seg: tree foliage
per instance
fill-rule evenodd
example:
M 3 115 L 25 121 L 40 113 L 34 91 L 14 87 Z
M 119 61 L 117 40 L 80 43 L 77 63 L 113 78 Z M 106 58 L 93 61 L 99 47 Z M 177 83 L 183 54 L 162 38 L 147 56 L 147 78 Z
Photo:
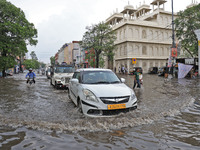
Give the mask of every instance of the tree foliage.
M 194 31 L 197 29 L 200 29 L 200 4 L 197 5 L 192 7 L 178 13 L 178 17 L 175 21 L 175 23 L 176 35 L 178 39 L 181 43 L 181 46 L 183 50 L 189 53 L 192 57 L 197 56 L 198 56 L 198 41 Z
M 26 69 L 32 68 L 33 69 L 39 69 L 40 68 L 40 64 L 37 60 L 33 59 L 28 59 L 23 62 L 25 63 L 23 63 Z
M 112 61 L 114 55 L 113 51 L 114 47 L 114 42 L 116 39 L 116 35 L 114 31 L 113 31 L 111 27 L 103 22 L 98 23 L 100 24 L 89 26 L 91 27 L 86 27 L 87 31 L 84 33 L 82 41 L 82 47 L 88 50 L 94 49 L 95 53 L 95 67 L 98 68 L 99 66 L 99 61 L 101 56 L 107 56 L 108 58 L 108 60 Z
M 30 54 L 31 58 L 35 60 L 39 60 L 38 59 L 36 55 L 35 51 L 32 51 Z
M 52 67 L 53 66 L 55 65 L 55 56 L 51 56 L 53 57 L 50 57 L 50 61 Z
M 15 63 L 16 65 L 16 56 L 24 56 L 27 51 L 27 45 L 36 45 L 37 43 L 37 39 L 36 41 L 37 35 L 37 31 L 32 23 L 29 23 L 25 16 L 24 12 L 19 8 L 18 8 L 9 2 L 5 0 L 0 0 L 0 70 L 3 70 L 3 74 L 7 67 L 8 68 L 14 66 Z

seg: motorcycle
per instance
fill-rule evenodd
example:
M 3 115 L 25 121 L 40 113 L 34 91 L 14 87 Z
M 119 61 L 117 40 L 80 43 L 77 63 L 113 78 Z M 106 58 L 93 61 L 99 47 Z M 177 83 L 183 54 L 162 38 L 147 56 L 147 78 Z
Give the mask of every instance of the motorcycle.
M 28 78 L 28 83 L 31 87 L 32 84 L 36 84 L 34 82 L 34 79 L 32 78 Z

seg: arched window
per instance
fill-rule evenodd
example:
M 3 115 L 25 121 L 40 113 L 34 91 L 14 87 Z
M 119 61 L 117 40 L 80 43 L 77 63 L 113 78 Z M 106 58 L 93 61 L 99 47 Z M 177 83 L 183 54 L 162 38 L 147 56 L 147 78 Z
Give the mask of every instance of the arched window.
M 158 40 L 159 39 L 158 35 L 159 37 L 158 32 L 157 30 L 155 33 L 155 38 L 154 39 Z
M 132 38 L 133 38 L 133 32 L 132 28 L 129 28 L 129 34 L 128 32 L 129 36 L 127 37 Z
M 127 46 L 124 46 L 124 55 L 127 55 Z
M 124 29 L 124 38 L 126 38 L 126 29 Z
M 161 47 L 161 54 L 162 52 L 161 56 L 165 56 L 163 47 Z
M 146 62 L 142 62 L 142 67 L 144 72 L 147 72 L 147 63 Z
M 140 46 L 136 45 L 135 52 L 136 55 L 139 55 L 139 47 Z
M 150 56 L 154 56 L 153 47 L 150 47 Z
M 135 37 L 139 39 L 139 30 L 137 28 L 135 31 Z
M 153 37 L 153 32 L 154 31 L 150 30 L 150 38 L 152 41 Z
M 157 47 L 156 46 L 155 53 L 156 51 L 156 56 L 159 56 L 159 51 Z
M 144 29 L 142 32 L 142 38 L 145 39 L 147 38 L 146 31 Z
M 146 46 L 143 46 L 142 49 L 142 55 L 147 55 L 147 51 Z
M 130 46 L 130 50 L 131 52 L 129 53 L 134 54 L 133 45 Z

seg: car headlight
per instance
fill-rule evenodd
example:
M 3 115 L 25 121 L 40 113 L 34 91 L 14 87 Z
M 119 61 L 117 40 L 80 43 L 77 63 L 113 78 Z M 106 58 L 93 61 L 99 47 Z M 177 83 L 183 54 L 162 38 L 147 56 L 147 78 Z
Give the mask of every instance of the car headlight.
M 131 98 L 130 96 L 131 100 L 134 100 L 136 97 L 134 92 L 131 92 Z
M 98 102 L 97 98 L 96 97 L 90 90 L 86 89 L 84 89 L 83 91 L 84 97 L 85 95 L 86 100 L 95 101 L 93 102 Z

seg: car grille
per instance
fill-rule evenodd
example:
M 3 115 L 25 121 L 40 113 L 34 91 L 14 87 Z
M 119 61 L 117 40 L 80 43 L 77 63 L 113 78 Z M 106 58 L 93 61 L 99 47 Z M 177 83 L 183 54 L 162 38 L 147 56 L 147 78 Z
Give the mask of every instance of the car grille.
M 65 83 L 69 83 L 70 78 L 68 77 L 65 78 Z
M 127 103 L 129 100 L 130 96 L 127 96 L 123 97 L 102 97 L 100 98 L 104 104 L 118 104 Z
M 92 115 L 108 116 L 117 115 L 121 113 L 124 113 L 137 109 L 137 106 L 135 106 L 133 107 L 124 109 L 112 110 L 102 110 L 90 109 L 87 113 L 87 114 Z

